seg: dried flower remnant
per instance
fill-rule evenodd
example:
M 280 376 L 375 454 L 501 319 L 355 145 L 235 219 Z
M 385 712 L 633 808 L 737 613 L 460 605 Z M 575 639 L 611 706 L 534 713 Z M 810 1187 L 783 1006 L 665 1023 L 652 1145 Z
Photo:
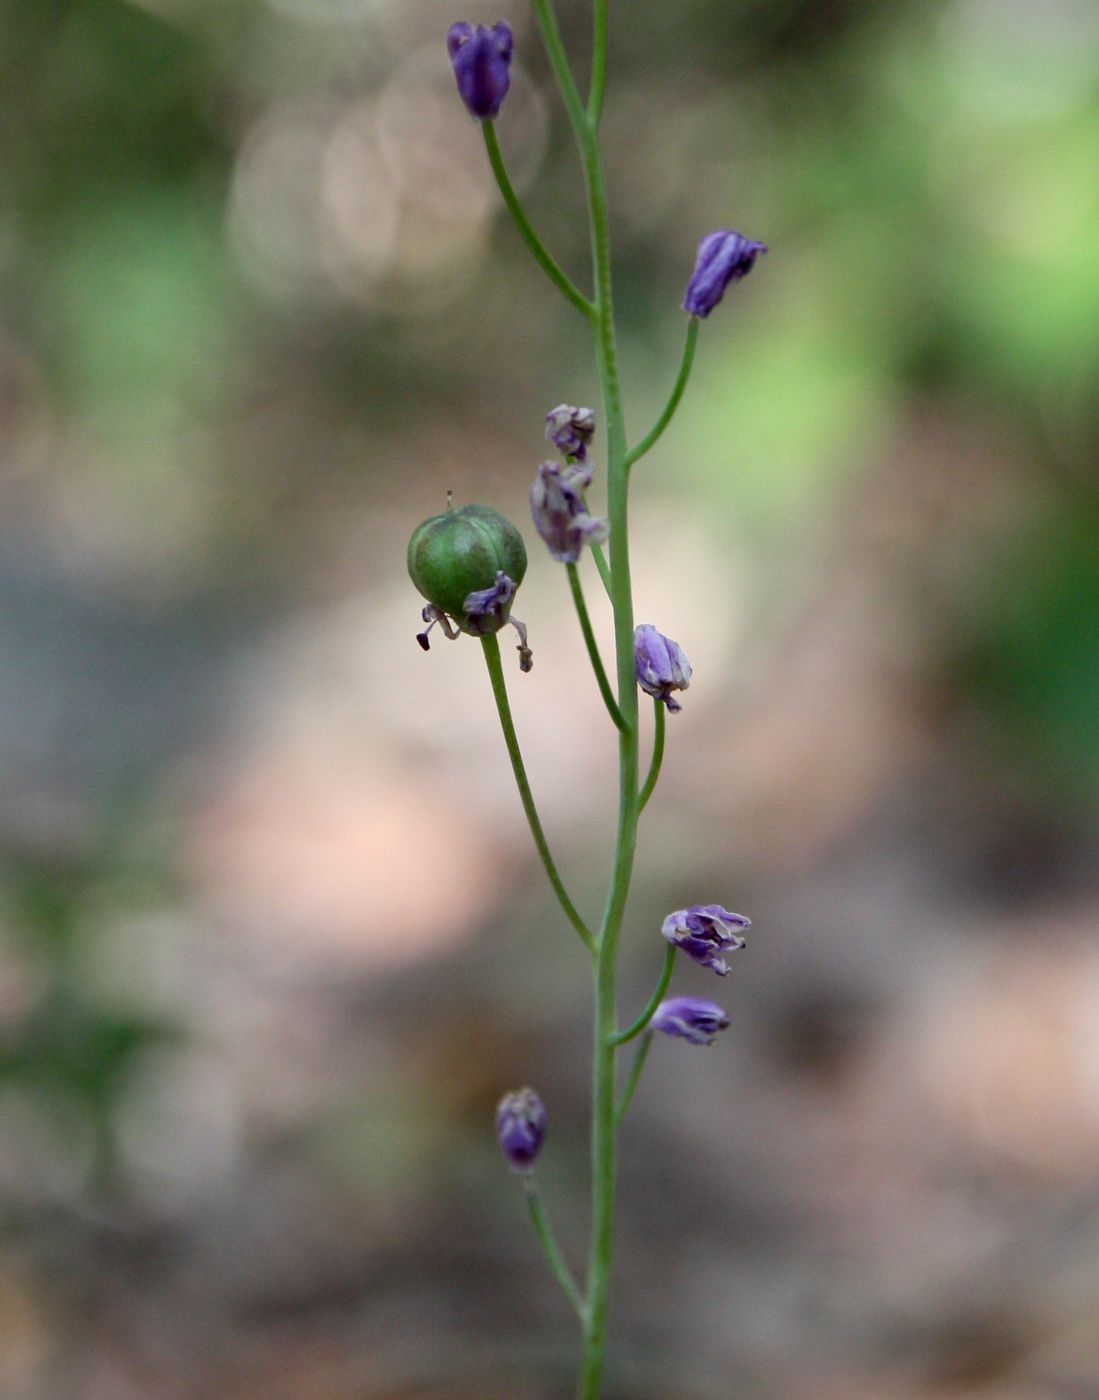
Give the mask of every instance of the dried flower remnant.
M 746 941 L 741 935 L 750 927 L 750 919 L 715 904 L 694 906 L 673 912 L 664 921 L 661 932 L 666 941 L 683 951 L 694 961 L 722 976 L 728 975 L 729 967 L 720 954 L 741 950 L 747 946 Z
M 513 1171 L 526 1175 L 532 1172 L 544 1138 L 547 1124 L 546 1112 L 541 1099 L 535 1091 L 527 1087 L 504 1095 L 496 1109 L 496 1132 L 499 1145 Z
M 444 612 L 433 604 L 429 604 L 422 609 L 422 619 L 427 625 L 422 632 L 416 634 L 416 640 L 424 651 L 430 650 L 429 633 L 436 624 L 440 625 L 444 633 L 449 640 L 456 640 L 460 634 L 459 630 L 451 624 L 450 620 Z
M 699 244 L 695 268 L 685 293 L 683 309 L 693 316 L 704 318 L 720 303 L 730 283 L 743 278 L 751 271 L 759 254 L 768 252 L 766 246 L 733 230 L 720 230 L 704 237 Z
M 471 591 L 464 600 L 463 607 L 469 626 L 468 630 L 475 635 L 484 635 L 498 631 L 510 618 L 510 605 L 518 586 L 503 570 L 499 570 L 492 585 L 484 589 Z
M 693 673 L 690 663 L 679 645 L 662 634 L 651 624 L 641 624 L 635 628 L 634 646 L 635 668 L 638 683 L 645 692 L 666 705 L 668 712 L 676 713 L 683 707 L 674 699 L 672 692 L 687 690 Z
M 595 518 L 587 511 L 583 494 L 591 484 L 592 474 L 590 467 L 566 466 L 550 461 L 540 464 L 530 494 L 532 517 L 536 530 L 548 547 L 552 557 L 560 563 L 577 563 L 584 546 L 601 542 L 607 538 L 609 528 L 607 520 Z
M 567 458 L 584 460 L 595 432 L 595 413 L 589 408 L 560 404 L 547 415 L 545 437 Z
M 651 1023 L 652 1027 L 670 1036 L 684 1039 L 695 1045 L 711 1045 L 718 1032 L 728 1027 L 729 1018 L 721 1007 L 711 1002 L 691 997 L 677 997 L 661 1003 L 654 1014 Z
M 464 21 L 452 25 L 447 36 L 447 47 L 461 98 L 473 117 L 479 120 L 495 119 L 510 87 L 510 67 L 513 45 L 512 31 L 505 22 L 501 21 L 490 28 L 480 25 L 474 27 Z

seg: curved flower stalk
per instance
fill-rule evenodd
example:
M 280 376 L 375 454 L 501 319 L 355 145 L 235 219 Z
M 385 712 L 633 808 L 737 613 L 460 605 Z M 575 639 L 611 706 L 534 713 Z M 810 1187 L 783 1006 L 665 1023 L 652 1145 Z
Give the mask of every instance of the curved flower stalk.
M 554 1275 L 583 1329 L 578 1400 L 597 1400 L 602 1393 L 614 1238 L 617 1137 L 657 1035 L 710 1046 L 730 1019 L 717 1004 L 688 996 L 665 997 L 681 953 L 707 970 L 726 977 L 728 954 L 744 948 L 748 919 L 717 904 L 690 905 L 663 920 L 664 960 L 653 993 L 636 1020 L 619 1030 L 617 1000 L 618 954 L 634 864 L 640 814 L 656 790 L 665 751 L 665 715 L 677 713 L 694 674 L 682 647 L 647 622 L 635 627 L 628 525 L 630 469 L 655 447 L 685 396 L 702 324 L 755 265 L 765 245 L 727 228 L 703 237 L 682 304 L 689 317 L 681 360 L 666 404 L 648 431 L 629 443 L 620 387 L 607 200 L 599 134 L 607 70 L 609 0 L 593 0 L 592 80 L 586 99 L 580 94 L 550 0 L 531 0 L 537 27 L 576 141 L 586 198 L 592 253 L 592 292 L 582 291 L 549 252 L 513 189 L 494 127 L 511 84 L 512 33 L 502 21 L 489 28 L 459 20 L 448 32 L 447 47 L 460 98 L 482 127 L 490 166 L 520 236 L 553 285 L 590 325 L 605 441 L 606 507 L 599 513 L 588 506 L 596 469 L 590 455 L 598 426 L 596 410 L 563 402 L 546 414 L 544 433 L 563 459 L 539 464 L 529 494 L 534 529 L 565 571 L 594 675 L 617 736 L 619 797 L 613 861 L 601 920 L 589 924 L 573 903 L 551 855 L 524 765 L 507 694 L 497 635 L 508 622 L 520 629 L 520 669 L 531 669 L 525 630 L 510 612 L 528 560 L 516 528 L 488 507 L 471 507 L 426 521 L 415 533 L 409 551 L 409 571 L 428 604 L 417 640 L 426 651 L 431 627 L 438 624 L 447 636 L 474 635 L 481 643 L 509 757 L 536 848 L 561 907 L 590 957 L 594 988 L 591 1145 L 592 1199 L 589 1254 L 582 1288 L 560 1251 L 535 1185 L 535 1161 L 542 1165 L 547 1116 L 541 1098 L 530 1088 L 505 1095 L 497 1109 L 496 1130 L 507 1164 L 522 1179 L 534 1229 Z M 605 665 L 586 605 L 580 572 L 591 554 L 613 614 L 614 654 Z M 641 729 L 639 692 L 653 699 L 653 746 L 646 777 L 640 780 Z M 619 1087 L 619 1053 L 632 1043 L 634 1058 Z

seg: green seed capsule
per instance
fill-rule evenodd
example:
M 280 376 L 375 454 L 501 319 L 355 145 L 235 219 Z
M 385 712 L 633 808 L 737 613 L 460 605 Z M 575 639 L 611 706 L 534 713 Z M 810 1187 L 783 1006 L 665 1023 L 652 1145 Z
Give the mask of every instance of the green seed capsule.
M 494 509 L 479 505 L 469 505 L 459 510 L 431 517 L 416 528 L 408 547 L 408 571 L 417 589 L 429 602 L 452 618 L 461 630 L 478 636 L 486 631 L 485 619 L 471 620 L 465 610 L 465 601 L 472 593 L 492 588 L 501 570 L 516 586 L 522 581 L 527 565 L 526 549 L 518 529 Z

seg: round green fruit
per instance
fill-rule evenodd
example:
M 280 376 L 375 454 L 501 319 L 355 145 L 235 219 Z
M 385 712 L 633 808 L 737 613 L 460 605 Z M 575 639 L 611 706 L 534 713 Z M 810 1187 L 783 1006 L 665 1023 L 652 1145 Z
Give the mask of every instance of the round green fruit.
M 471 593 L 493 587 L 498 571 L 503 571 L 518 587 L 527 568 L 526 550 L 519 530 L 497 511 L 481 505 L 469 506 L 429 518 L 414 530 L 408 549 L 408 571 L 417 589 L 426 599 L 451 617 L 464 632 L 484 631 L 483 626 L 473 629 L 464 609 L 464 601 Z

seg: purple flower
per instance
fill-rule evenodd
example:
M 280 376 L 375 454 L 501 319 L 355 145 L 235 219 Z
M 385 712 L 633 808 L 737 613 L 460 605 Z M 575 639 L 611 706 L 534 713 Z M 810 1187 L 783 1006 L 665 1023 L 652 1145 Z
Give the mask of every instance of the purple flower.
M 593 409 L 561 404 L 547 414 L 545 435 L 547 440 L 555 445 L 564 456 L 583 460 L 594 434 L 595 426 L 595 415 Z
M 480 25 L 474 27 L 464 21 L 452 25 L 447 36 L 447 46 L 461 99 L 474 117 L 481 120 L 495 118 L 509 89 L 513 40 L 511 28 L 501 20 L 490 29 Z
M 721 230 L 705 236 L 700 242 L 694 271 L 685 294 L 683 309 L 694 316 L 705 319 L 720 302 L 730 282 L 741 279 L 751 271 L 758 254 L 768 251 L 764 245 L 732 230 Z
M 609 531 L 607 521 L 591 517 L 584 504 L 583 493 L 591 485 L 592 471 L 585 467 L 561 465 L 553 461 L 540 464 L 530 494 L 532 515 L 536 530 L 549 548 L 552 557 L 559 562 L 576 563 L 585 544 L 593 544 L 605 540 Z
M 469 622 L 469 630 L 476 635 L 485 635 L 496 632 L 509 620 L 511 603 L 517 590 L 517 584 L 501 570 L 496 575 L 494 584 L 488 588 L 469 593 L 464 601 L 463 608 Z
M 695 1045 L 710 1045 L 718 1032 L 729 1026 L 729 1019 L 721 1007 L 713 1003 L 693 997 L 677 997 L 661 1003 L 652 1017 L 651 1026 L 670 1036 L 682 1038 Z
M 672 691 L 688 689 L 692 673 L 691 665 L 677 643 L 659 633 L 650 623 L 636 626 L 634 644 L 635 667 L 638 683 L 646 693 L 664 702 L 669 712 L 679 712 L 682 707 L 672 696 Z
M 512 1170 L 522 1174 L 531 1174 L 545 1134 L 547 1121 L 544 1105 L 536 1092 L 528 1087 L 504 1095 L 496 1110 L 496 1130 L 498 1142 Z
M 739 935 L 750 927 L 750 920 L 719 905 L 700 905 L 673 912 L 665 920 L 662 926 L 663 937 L 701 965 L 710 968 L 720 976 L 728 975 L 728 964 L 718 955 L 723 952 L 734 952 L 746 947 L 746 940 Z

